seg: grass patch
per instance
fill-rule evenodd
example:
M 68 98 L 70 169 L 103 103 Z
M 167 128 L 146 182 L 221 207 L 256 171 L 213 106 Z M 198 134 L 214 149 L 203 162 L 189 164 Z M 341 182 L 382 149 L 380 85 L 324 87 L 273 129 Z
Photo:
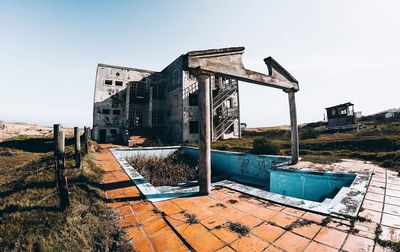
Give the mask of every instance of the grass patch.
M 190 225 L 199 223 L 199 220 L 195 214 L 190 214 L 186 212 L 183 213 L 183 214 L 186 218 L 186 223 L 190 224 Z
M 192 181 L 198 179 L 197 162 L 192 161 L 184 155 L 179 151 L 176 151 L 176 152 L 166 157 L 158 156 L 149 156 L 137 155 L 133 157 L 129 157 L 126 161 L 130 164 L 145 178 L 154 186 L 173 185 L 186 182 Z
M 240 224 L 242 223 L 234 222 L 229 222 L 228 225 L 229 229 L 234 232 L 240 235 L 241 236 L 246 236 L 250 231 L 250 230 L 247 226 Z
M 295 228 L 299 228 L 304 226 L 308 226 L 315 223 L 314 221 L 310 220 L 303 219 L 299 219 L 295 221 L 285 227 L 286 230 L 289 231 L 293 230 Z
M 124 231 L 117 226 L 117 213 L 112 209 L 108 207 L 102 191 L 99 188 L 99 182 L 103 173 L 101 169 L 94 164 L 92 154 L 85 156 L 82 161 L 82 169 L 74 169 L 72 141 L 66 140 L 66 173 L 70 192 L 71 206 L 64 213 L 59 210 L 58 193 L 55 188 L 54 175 L 54 163 L 51 138 L 28 138 L 24 137 L 0 143 L 0 186 L 0 247 L 7 251 L 73 251 L 77 249 L 88 251 L 100 251 L 131 250 L 131 245 L 124 239 Z

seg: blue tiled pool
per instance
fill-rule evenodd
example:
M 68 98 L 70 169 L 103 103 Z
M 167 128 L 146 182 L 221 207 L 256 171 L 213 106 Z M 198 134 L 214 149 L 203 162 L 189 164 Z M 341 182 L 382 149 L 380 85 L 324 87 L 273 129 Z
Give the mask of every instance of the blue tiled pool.
M 287 168 L 291 158 L 290 156 L 258 155 L 224 151 L 212 150 L 211 155 L 213 186 L 222 186 L 271 201 L 312 211 L 327 214 L 348 215 L 353 216 L 357 214 L 365 193 L 371 174 L 352 173 L 318 172 L 312 170 Z M 126 157 L 137 155 L 168 155 L 178 150 L 193 160 L 198 160 L 198 148 L 175 146 L 169 147 L 110 149 L 127 173 L 146 197 L 153 202 L 198 193 L 197 181 L 189 182 L 185 184 L 155 187 L 148 183 L 135 169 L 126 162 Z

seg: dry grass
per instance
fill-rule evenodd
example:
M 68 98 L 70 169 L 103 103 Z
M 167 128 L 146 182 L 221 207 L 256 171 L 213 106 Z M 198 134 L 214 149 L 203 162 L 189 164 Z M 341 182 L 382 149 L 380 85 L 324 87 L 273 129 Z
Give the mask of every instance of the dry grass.
M 52 142 L 45 138 L 22 138 L 0 143 L 0 246 L 1 250 L 21 251 L 74 251 L 78 250 L 97 251 L 131 250 L 131 247 L 123 237 L 124 233 L 116 225 L 116 213 L 107 206 L 103 193 L 99 188 L 99 182 L 103 172 L 93 164 L 90 154 L 83 159 L 82 169 L 73 169 L 71 141 L 67 141 L 67 155 L 66 174 L 68 178 L 71 202 L 71 207 L 64 212 L 60 211 L 58 207 L 58 195 L 55 189 L 54 176 L 54 169 L 52 153 Z
M 181 152 L 178 151 L 166 157 L 158 156 L 148 156 L 138 155 L 127 159 L 128 163 L 129 163 L 148 181 L 154 186 L 173 185 L 186 182 L 193 181 L 198 179 L 197 163 L 184 156 Z

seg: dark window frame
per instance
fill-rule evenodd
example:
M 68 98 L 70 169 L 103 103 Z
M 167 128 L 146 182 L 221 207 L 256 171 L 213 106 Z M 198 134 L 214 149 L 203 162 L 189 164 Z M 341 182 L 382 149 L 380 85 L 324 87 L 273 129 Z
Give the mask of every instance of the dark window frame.
M 111 80 L 105 80 L 104 82 L 104 86 L 105 85 L 111 86 L 113 83 L 113 81 Z
M 191 93 L 188 98 L 189 100 L 189 106 L 199 106 L 199 95 L 196 93 Z
M 102 109 L 102 114 L 108 115 L 112 112 L 111 111 L 110 109 Z
M 189 121 L 189 133 L 192 134 L 198 134 L 199 132 L 199 121 Z
M 115 86 L 123 86 L 123 81 L 115 81 Z

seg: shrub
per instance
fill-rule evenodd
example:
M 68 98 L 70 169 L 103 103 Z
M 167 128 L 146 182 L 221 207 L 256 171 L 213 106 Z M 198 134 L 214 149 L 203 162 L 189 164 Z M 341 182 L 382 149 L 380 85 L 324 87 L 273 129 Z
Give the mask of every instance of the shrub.
M 274 155 L 279 154 L 281 148 L 280 144 L 277 143 L 270 140 L 266 138 L 255 138 L 253 142 L 253 146 L 252 153 L 259 154 L 267 154 Z

